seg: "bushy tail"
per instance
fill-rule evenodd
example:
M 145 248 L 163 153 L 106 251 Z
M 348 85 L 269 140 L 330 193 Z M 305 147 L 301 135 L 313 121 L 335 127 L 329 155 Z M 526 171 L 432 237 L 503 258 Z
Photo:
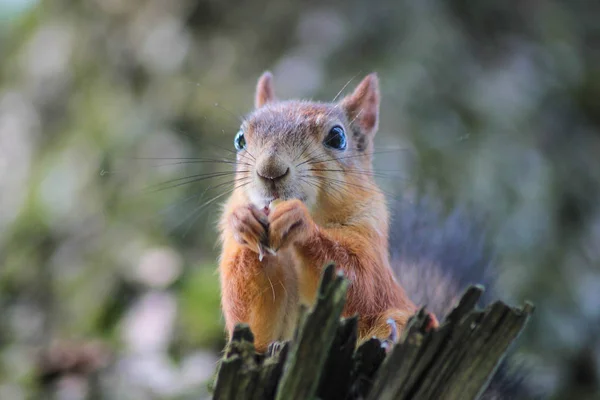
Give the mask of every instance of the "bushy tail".
M 463 208 L 457 208 L 446 214 L 440 204 L 430 198 L 424 198 L 415 202 L 399 202 L 392 207 L 393 217 L 390 232 L 390 246 L 393 268 L 400 282 L 411 299 L 419 306 L 426 306 L 428 310 L 434 312 L 440 320 L 445 316 L 469 284 L 483 284 L 486 289 L 481 301 L 483 306 L 498 297 L 494 285 L 497 272 L 494 267 L 494 257 L 487 245 L 484 230 L 476 217 Z M 516 399 L 528 396 L 523 380 L 523 371 L 509 373 L 506 361 L 497 372 L 483 398 L 488 399 Z
M 393 216 L 390 232 L 390 247 L 394 271 L 411 298 L 419 305 L 425 305 L 438 316 L 443 316 L 458 298 L 469 284 L 482 284 L 487 288 L 481 301 L 486 302 L 494 297 L 494 284 L 496 275 L 492 253 L 488 249 L 484 232 L 474 215 L 470 215 L 466 209 L 456 208 L 446 215 L 440 204 L 429 198 L 424 198 L 415 202 L 403 202 L 396 205 L 392 211 Z

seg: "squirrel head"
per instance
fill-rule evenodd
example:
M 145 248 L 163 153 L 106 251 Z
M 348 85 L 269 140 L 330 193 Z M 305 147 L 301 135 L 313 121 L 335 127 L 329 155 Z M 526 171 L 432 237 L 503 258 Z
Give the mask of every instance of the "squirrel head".
M 272 200 L 300 199 L 311 209 L 326 202 L 331 206 L 341 205 L 356 195 L 368 200 L 368 192 L 378 191 L 372 179 L 371 157 L 374 137 L 377 130 L 380 98 L 377 74 L 373 73 L 365 77 L 352 93 L 339 101 L 332 103 L 293 100 L 281 101 L 276 98 L 272 75 L 266 71 L 258 81 L 255 96 L 255 110 L 246 117 L 234 140 L 237 151 L 237 169 L 239 190 L 258 208 L 267 207 Z

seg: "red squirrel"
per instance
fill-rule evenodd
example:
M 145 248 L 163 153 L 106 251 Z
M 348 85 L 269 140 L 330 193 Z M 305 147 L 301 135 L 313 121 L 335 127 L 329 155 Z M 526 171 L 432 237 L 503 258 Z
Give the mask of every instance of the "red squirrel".
M 272 74 L 265 72 L 258 81 L 255 96 L 255 110 L 246 117 L 234 141 L 237 150 L 236 179 L 237 185 L 224 206 L 219 226 L 222 249 L 219 263 L 223 311 L 229 336 L 237 323 L 247 323 L 254 334 L 256 351 L 265 351 L 271 342 L 290 339 L 294 331 L 300 304 L 310 305 L 314 302 L 322 269 L 331 260 L 350 281 L 347 300 L 343 313 L 344 317 L 359 315 L 359 341 L 374 337 L 386 340 L 395 340 L 417 308 L 396 279 L 390 266 L 388 243 L 389 219 L 385 196 L 375 182 L 372 165 L 373 143 L 378 127 L 380 99 L 378 78 L 376 74 L 367 75 L 351 94 L 335 103 L 325 103 L 292 100 L 280 101 L 275 96 Z M 432 327 L 437 326 L 437 320 L 431 315 Z

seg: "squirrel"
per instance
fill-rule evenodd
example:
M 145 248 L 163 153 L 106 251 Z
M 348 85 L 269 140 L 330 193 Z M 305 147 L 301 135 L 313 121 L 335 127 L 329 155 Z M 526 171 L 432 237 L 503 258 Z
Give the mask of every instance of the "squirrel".
M 332 260 L 350 281 L 348 296 L 342 316 L 359 316 L 359 343 L 374 336 L 382 339 L 387 352 L 419 305 L 428 305 L 430 329 L 440 326 L 435 315 L 445 315 L 468 284 L 479 283 L 488 287 L 482 301 L 488 304 L 493 296 L 494 258 L 485 245 L 485 233 L 462 208 L 456 208 L 447 216 L 440 214 L 442 206 L 427 196 L 421 196 L 414 201 L 394 203 L 391 208 L 397 217 L 390 223 L 385 195 L 376 184 L 372 167 L 373 143 L 378 127 L 380 98 L 378 76 L 374 74 L 367 75 L 351 94 L 337 102 L 325 103 L 292 100 L 280 101 L 275 96 L 272 74 L 265 72 L 258 81 L 255 94 L 255 110 L 246 117 L 233 142 L 237 151 L 235 187 L 224 205 L 219 224 L 222 251 L 219 261 L 223 313 L 229 338 L 237 323 L 248 323 L 255 337 L 255 349 L 265 353 L 271 343 L 292 339 L 298 318 L 299 304 L 311 305 L 315 300 L 321 269 Z M 531 398 L 530 387 L 525 381 L 526 370 L 521 367 L 509 368 L 506 359 L 492 379 L 481 399 Z
M 418 309 L 397 280 L 391 267 L 388 245 L 389 218 L 385 196 L 374 180 L 372 161 L 375 135 L 378 129 L 380 97 L 378 76 L 374 73 L 366 76 L 351 94 L 334 103 L 276 99 L 272 74 L 266 71 L 257 82 L 254 109 L 244 120 L 233 142 L 237 151 L 236 172 L 236 185 L 224 205 L 219 224 L 222 251 L 219 262 L 223 312 L 229 338 L 237 323 L 247 323 L 254 334 L 256 351 L 264 352 L 272 342 L 287 340 L 293 336 L 300 304 L 311 305 L 315 300 L 322 267 L 332 261 L 350 282 L 343 318 L 358 315 L 359 342 L 375 336 L 387 343 L 396 342 L 407 321 Z M 435 315 L 430 313 L 430 328 L 439 326 Z

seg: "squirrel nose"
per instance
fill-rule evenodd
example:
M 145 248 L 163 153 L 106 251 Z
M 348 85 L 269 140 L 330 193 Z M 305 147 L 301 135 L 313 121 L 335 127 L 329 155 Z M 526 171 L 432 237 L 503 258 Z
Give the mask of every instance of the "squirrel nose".
M 258 176 L 263 179 L 267 180 L 276 181 L 282 179 L 289 174 L 289 168 L 288 166 L 285 170 L 281 171 L 265 172 L 257 171 Z
M 288 175 L 290 170 L 289 167 L 282 162 L 278 160 L 270 160 L 263 163 L 257 168 L 257 175 L 261 178 L 265 180 L 275 181 L 283 179 L 284 177 Z

